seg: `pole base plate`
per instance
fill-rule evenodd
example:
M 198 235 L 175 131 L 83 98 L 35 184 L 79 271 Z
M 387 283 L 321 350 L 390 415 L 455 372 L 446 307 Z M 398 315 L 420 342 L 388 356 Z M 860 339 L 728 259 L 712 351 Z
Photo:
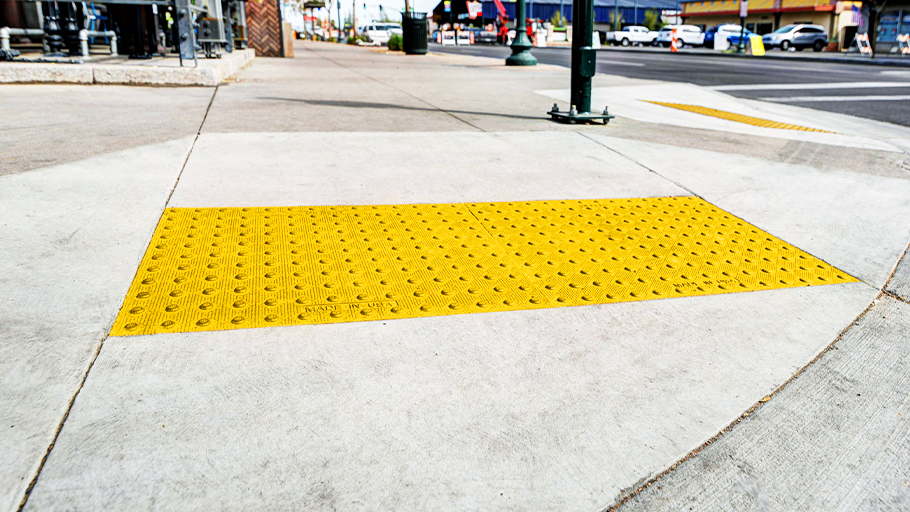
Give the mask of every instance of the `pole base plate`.
M 572 113 L 568 111 L 551 110 L 546 113 L 550 115 L 552 120 L 572 124 L 585 124 L 603 120 L 604 125 L 608 124 L 609 120 L 614 118 L 615 116 L 604 113 L 593 113 L 589 112 L 577 113 Z

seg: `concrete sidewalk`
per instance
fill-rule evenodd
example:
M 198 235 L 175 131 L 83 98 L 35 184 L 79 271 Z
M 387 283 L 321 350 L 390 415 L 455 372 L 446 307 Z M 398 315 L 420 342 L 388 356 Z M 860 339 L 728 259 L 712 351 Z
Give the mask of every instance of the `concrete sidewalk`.
M 681 507 L 832 510 L 901 508 L 907 500 L 907 407 L 906 384 L 907 262 L 894 271 L 910 240 L 910 178 L 906 128 L 782 105 L 739 100 L 716 92 L 608 76 L 597 76 L 595 101 L 615 107 L 618 116 L 608 127 L 554 125 L 542 115 L 568 88 L 568 70 L 555 67 L 512 69 L 487 59 L 445 55 L 417 58 L 331 44 L 300 42 L 294 60 L 259 59 L 216 91 L 69 86 L 0 88 L 3 99 L 47 97 L 15 118 L 1 116 L 0 230 L 0 286 L 9 291 L 0 309 L 0 426 L 0 509 L 29 509 L 580 509 Z M 165 209 L 476 203 L 672 197 L 699 199 L 853 277 L 856 282 L 606 304 L 373 321 L 127 336 L 108 336 Z M 645 101 L 679 102 L 684 92 L 688 101 L 753 117 L 814 127 L 833 133 L 794 134 L 663 107 L 634 108 Z M 107 144 L 87 144 L 91 135 L 74 129 L 89 110 L 110 120 Z M 163 123 L 150 140 L 133 124 L 138 118 Z M 113 90 L 136 117 L 122 115 L 102 97 Z M 184 113 L 168 119 L 152 114 L 177 100 Z M 18 129 L 60 142 L 36 148 Z M 865 484 L 832 496 L 832 485 L 851 480 Z M 77 92 L 83 100 L 70 107 L 59 97 Z

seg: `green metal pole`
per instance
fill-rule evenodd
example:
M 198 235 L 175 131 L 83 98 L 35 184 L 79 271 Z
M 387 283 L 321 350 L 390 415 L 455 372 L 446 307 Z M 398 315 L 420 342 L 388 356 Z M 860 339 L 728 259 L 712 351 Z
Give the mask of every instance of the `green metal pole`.
M 593 48 L 593 0 L 575 0 L 573 8 L 573 16 L 577 16 L 573 20 L 572 64 L 570 90 L 570 105 L 579 113 L 591 113 L 591 84 L 596 64 L 596 54 Z M 586 58 L 589 62 L 583 62 Z
M 505 60 L 506 65 L 515 66 L 533 66 L 537 64 L 537 59 L 529 52 L 532 45 L 530 40 L 527 35 L 526 18 L 526 9 L 525 0 L 517 0 L 516 5 L 516 37 L 511 46 L 512 55 Z
M 573 36 L 571 56 L 570 107 L 568 112 L 560 111 L 556 103 L 548 114 L 553 120 L 572 123 L 583 123 L 595 121 L 603 121 L 605 125 L 612 117 L 606 109 L 601 113 L 595 113 L 591 111 L 592 91 L 592 78 L 596 75 L 597 53 L 593 46 L 594 10 L 593 0 L 573 0 Z

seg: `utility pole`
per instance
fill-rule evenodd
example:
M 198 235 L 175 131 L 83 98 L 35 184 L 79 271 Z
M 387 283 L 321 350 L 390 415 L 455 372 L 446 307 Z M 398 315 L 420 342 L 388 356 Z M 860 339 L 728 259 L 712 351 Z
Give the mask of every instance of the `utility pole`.
M 568 112 L 560 111 L 556 103 L 548 114 L 554 120 L 572 123 L 585 123 L 593 121 L 603 121 L 605 125 L 612 117 L 605 108 L 602 114 L 591 112 L 591 82 L 596 73 L 597 52 L 593 47 L 593 31 L 594 21 L 593 0 L 573 0 L 573 35 L 571 61 L 570 108 Z
M 357 35 L 356 10 L 357 0 L 353 0 L 352 5 L 352 29 L 354 37 L 358 36 Z

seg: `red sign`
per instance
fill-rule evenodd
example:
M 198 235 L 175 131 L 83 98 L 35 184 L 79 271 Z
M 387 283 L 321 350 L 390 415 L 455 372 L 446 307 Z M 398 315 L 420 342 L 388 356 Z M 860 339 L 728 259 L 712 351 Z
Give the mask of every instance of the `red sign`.
M 494 0 L 495 5 L 500 15 L 501 16 L 505 18 L 507 13 L 506 9 L 501 0 Z

